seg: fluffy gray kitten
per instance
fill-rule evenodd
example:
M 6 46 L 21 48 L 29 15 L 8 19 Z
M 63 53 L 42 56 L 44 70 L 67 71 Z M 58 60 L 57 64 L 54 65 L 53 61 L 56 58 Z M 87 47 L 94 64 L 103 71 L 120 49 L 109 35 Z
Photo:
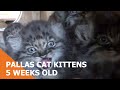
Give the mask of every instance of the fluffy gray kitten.
M 20 63 L 21 62 L 23 62 L 24 63 L 33 61 L 35 64 L 35 66 L 37 62 L 48 61 L 52 62 L 59 61 L 64 61 L 71 60 L 71 50 L 70 45 L 63 27 L 61 23 L 51 24 L 49 22 L 43 21 L 33 21 L 29 23 L 24 27 L 23 27 L 19 24 L 20 25 L 13 23 L 11 26 L 7 27 L 4 33 L 4 39 L 6 43 L 7 48 L 9 52 L 7 53 L 11 56 L 17 61 Z M 58 75 L 56 76 L 46 76 L 38 75 L 40 76 L 35 76 L 35 78 L 40 79 L 60 79 L 67 78 L 67 75 L 69 75 L 69 70 L 66 70 L 65 68 L 61 68 L 56 70 L 58 70 Z M 9 37 L 7 36 L 12 36 L 6 34 L 11 30 L 12 30 L 16 29 L 14 30 L 19 32 L 15 32 L 14 38 L 11 38 L 11 40 L 7 39 Z M 41 69 L 36 66 L 33 68 L 24 68 L 27 70 L 40 70 L 41 72 Z M 51 67 L 50 71 L 51 70 L 56 69 L 56 68 Z M 10 50 L 12 52 L 12 56 L 10 52 Z M 19 31 L 20 29 L 20 33 Z M 14 42 L 11 42 L 12 41 Z

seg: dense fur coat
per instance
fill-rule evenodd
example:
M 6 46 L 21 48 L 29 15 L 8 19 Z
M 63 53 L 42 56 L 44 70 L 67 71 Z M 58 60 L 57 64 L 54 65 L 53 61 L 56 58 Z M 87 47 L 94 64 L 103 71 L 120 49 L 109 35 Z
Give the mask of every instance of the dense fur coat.
M 19 62 L 23 62 L 23 63 L 32 61 L 36 63 L 42 61 L 49 61 L 53 62 L 58 61 L 67 61 L 71 60 L 72 55 L 71 52 L 71 45 L 70 45 L 68 37 L 67 38 L 66 33 L 61 23 L 50 24 L 49 22 L 45 21 L 41 21 L 37 20 L 39 21 L 33 21 L 29 23 L 25 26 L 23 26 L 19 23 L 14 23 L 7 27 L 4 32 L 4 40 L 5 40 L 8 51 L 7 53 L 14 59 Z M 63 68 L 59 69 L 58 70 L 59 74 L 58 75 L 54 77 L 50 77 L 38 76 L 35 78 L 40 79 L 56 79 L 67 78 L 66 75 L 67 74 L 69 74 L 69 70 L 67 70 Z M 36 66 L 33 68 L 24 68 L 27 70 L 40 70 L 42 69 L 38 68 Z M 50 70 L 54 69 L 56 68 L 52 68 Z M 9 37 L 10 39 L 10 40 L 8 39 Z M 20 33 L 19 31 L 20 29 Z M 11 39 L 11 43 L 10 41 Z M 12 30 L 14 31 L 11 31 Z M 11 34 L 8 34 L 9 33 Z M 14 35 L 11 35 L 12 34 Z
M 67 24 L 69 27 L 66 28 L 67 32 L 69 32 L 68 34 L 71 38 L 72 42 L 70 42 L 75 44 L 71 44 L 75 47 L 75 56 L 77 61 L 87 61 L 88 66 L 84 69 L 77 69 L 73 71 L 75 78 L 88 79 L 98 79 L 119 78 L 120 74 L 119 71 L 120 55 L 119 51 L 120 51 L 120 30 L 120 12 L 118 11 L 90 11 L 83 14 L 80 14 L 79 12 L 75 15 L 70 15 L 70 19 L 68 13 L 64 21 L 64 22 L 68 21 L 68 23 L 70 23 L 69 21 L 75 22 L 74 23 L 74 24 Z M 63 11 L 67 13 L 69 12 L 65 11 Z M 73 25 L 72 27 L 68 25 Z M 77 18 L 77 22 L 76 19 L 73 18 Z M 77 14 L 77 17 L 76 16 Z

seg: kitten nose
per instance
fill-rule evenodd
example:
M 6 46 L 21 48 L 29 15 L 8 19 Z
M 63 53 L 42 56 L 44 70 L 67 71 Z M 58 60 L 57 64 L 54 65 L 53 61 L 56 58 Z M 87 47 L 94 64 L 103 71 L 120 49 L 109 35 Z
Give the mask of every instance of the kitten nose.
M 41 58 L 45 58 L 47 56 L 45 55 L 43 56 L 41 56 Z
M 46 55 L 42 52 L 40 52 L 38 53 L 40 57 L 43 56 L 44 56 Z
M 46 50 L 42 52 L 39 52 L 39 56 L 43 56 L 43 57 L 47 55 L 50 51 L 51 50 Z

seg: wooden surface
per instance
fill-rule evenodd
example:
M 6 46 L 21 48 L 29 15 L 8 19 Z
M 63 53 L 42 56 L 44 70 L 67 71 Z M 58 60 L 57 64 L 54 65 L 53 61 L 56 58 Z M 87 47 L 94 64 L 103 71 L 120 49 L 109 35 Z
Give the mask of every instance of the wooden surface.
M 54 11 L 41 11 L 41 20 L 46 20 L 47 21 L 49 17 Z

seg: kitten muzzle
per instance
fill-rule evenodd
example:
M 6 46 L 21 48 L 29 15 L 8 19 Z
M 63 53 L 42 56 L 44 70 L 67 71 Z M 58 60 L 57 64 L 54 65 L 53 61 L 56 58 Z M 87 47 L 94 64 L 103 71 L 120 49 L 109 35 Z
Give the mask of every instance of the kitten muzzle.
M 43 69 L 47 69 L 52 68 L 50 67 L 52 66 L 47 64 L 52 63 L 52 58 L 42 58 L 42 60 L 41 61 L 43 65 L 43 63 L 47 65 L 45 66 L 47 67 L 43 66 Z

